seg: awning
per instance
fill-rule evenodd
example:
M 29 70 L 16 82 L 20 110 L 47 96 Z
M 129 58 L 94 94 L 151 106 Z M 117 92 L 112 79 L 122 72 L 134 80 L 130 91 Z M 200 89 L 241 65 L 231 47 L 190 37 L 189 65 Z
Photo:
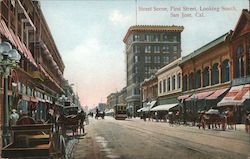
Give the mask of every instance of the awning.
M 151 111 L 167 111 L 172 108 L 178 105 L 178 103 L 173 103 L 175 104 L 170 104 L 160 105 L 155 107 L 150 110 Z
M 216 99 L 228 90 L 228 88 L 224 88 L 226 89 L 221 89 L 217 90 L 212 94 L 210 96 L 206 97 L 206 100 L 212 100 Z
M 203 92 L 195 94 L 194 94 L 188 98 L 187 97 L 186 101 L 190 101 L 196 99 L 196 100 L 200 100 L 204 99 L 213 93 L 215 92 L 213 91 L 206 91 L 208 92 Z
M 184 100 L 188 98 L 188 96 L 189 98 L 191 94 L 187 94 L 189 95 L 183 95 L 178 97 L 177 99 L 180 100 Z
M 150 109 L 155 105 L 157 101 L 152 101 L 147 103 L 147 107 L 151 108 Z
M 139 109 L 138 108 L 137 112 L 145 112 L 150 110 L 150 108 L 148 107 L 144 107 Z
M 244 85 L 236 86 L 232 87 L 225 97 L 216 105 L 218 106 L 227 106 L 242 105 L 243 103 L 246 99 L 250 99 L 250 84 L 246 85 Z

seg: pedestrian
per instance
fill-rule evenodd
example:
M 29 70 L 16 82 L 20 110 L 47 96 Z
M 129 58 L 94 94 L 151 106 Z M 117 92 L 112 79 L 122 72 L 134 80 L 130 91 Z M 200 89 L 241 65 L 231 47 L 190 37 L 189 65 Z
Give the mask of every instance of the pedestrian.
M 11 125 L 16 125 L 16 123 L 19 118 L 19 114 L 17 112 L 16 114 L 16 109 L 12 109 L 12 114 L 10 116 L 10 125 L 13 126 Z
M 250 114 L 248 114 L 245 121 L 245 129 L 247 133 L 250 133 Z

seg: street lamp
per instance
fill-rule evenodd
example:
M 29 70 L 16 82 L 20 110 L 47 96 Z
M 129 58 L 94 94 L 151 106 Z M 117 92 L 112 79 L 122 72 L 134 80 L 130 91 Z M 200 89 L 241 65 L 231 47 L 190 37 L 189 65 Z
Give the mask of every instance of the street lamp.
M 3 145 L 5 146 L 8 144 L 9 140 L 9 112 L 8 93 L 8 78 L 10 71 L 11 68 L 15 68 L 18 67 L 18 64 L 21 58 L 21 57 L 17 50 L 13 49 L 12 48 L 11 44 L 7 42 L 2 42 L 0 45 L 0 60 L 1 72 L 4 79 L 4 93 L 3 91 L 4 99 L 4 103 L 3 107 L 4 115 L 3 132 L 2 137 L 3 141 Z

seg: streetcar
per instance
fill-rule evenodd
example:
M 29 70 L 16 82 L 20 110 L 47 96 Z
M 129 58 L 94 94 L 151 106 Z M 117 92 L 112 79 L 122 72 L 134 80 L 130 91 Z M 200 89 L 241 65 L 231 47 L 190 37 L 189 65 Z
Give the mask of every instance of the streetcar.
M 127 118 L 126 109 L 126 105 L 124 104 L 117 104 L 114 108 L 114 118 L 117 120 L 125 120 Z

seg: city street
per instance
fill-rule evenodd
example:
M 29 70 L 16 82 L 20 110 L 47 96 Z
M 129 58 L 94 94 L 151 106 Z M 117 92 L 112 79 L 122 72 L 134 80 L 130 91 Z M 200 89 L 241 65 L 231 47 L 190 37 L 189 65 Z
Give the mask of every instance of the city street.
M 250 135 L 244 132 L 242 126 L 241 129 L 221 131 L 217 130 L 200 130 L 196 127 L 184 126 L 171 126 L 167 123 L 151 121 L 145 121 L 138 119 L 127 119 L 124 121 L 115 120 L 109 116 L 104 119 L 99 119 L 97 120 L 90 118 L 90 124 L 86 126 L 87 135 L 82 139 L 80 139 L 74 150 L 74 159 L 91 158 L 95 159 L 104 158 L 116 158 L 131 159 L 148 158 L 146 159 L 166 158 L 170 159 L 175 158 L 209 159 L 220 158 L 231 159 L 235 158 L 240 159 L 250 159 Z

